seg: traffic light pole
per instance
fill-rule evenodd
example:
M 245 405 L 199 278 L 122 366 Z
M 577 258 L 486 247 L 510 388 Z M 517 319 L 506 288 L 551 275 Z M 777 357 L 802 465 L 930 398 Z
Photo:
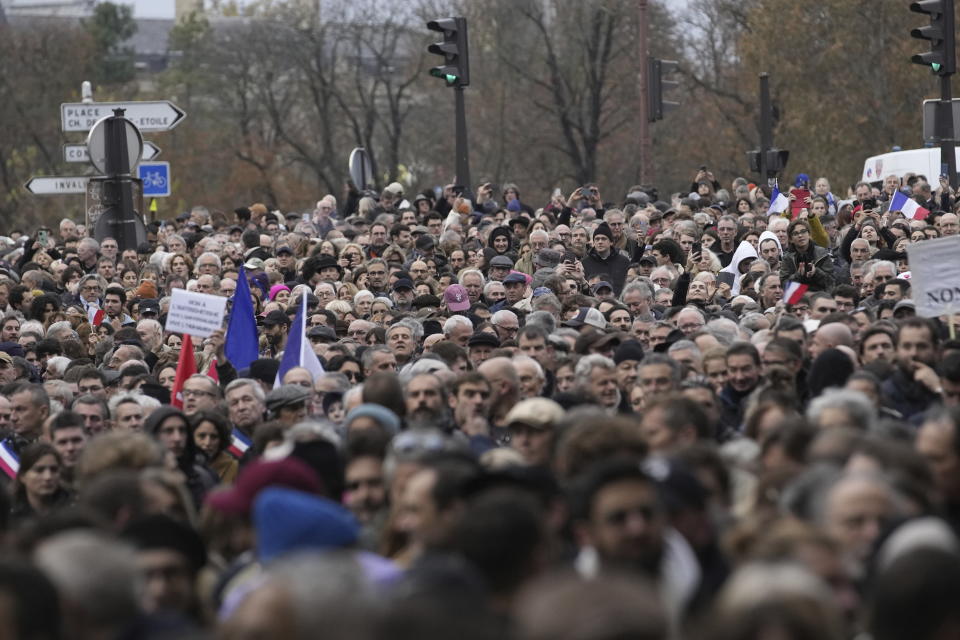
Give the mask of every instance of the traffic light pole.
M 468 142 L 465 106 L 464 87 L 459 85 L 454 87 L 455 98 L 456 170 L 457 183 L 464 186 L 466 196 L 472 200 L 473 196 L 469 165 Z
M 956 189 L 958 184 L 955 144 L 956 146 L 952 107 L 952 98 L 951 75 L 940 75 L 941 98 L 938 107 L 935 123 L 941 154 L 941 165 L 946 167 L 950 186 Z
M 772 107 L 771 103 L 769 85 L 769 74 L 765 72 L 759 75 L 760 85 L 760 172 L 761 176 L 769 182 L 770 178 L 776 174 L 768 169 L 768 153 L 773 145 Z
M 651 137 L 650 122 L 651 98 L 648 90 L 650 69 L 647 39 L 648 25 L 648 0 L 638 0 L 638 39 L 639 81 L 639 134 L 640 160 L 639 175 L 641 184 L 653 184 L 653 178 L 651 155 L 652 142 Z

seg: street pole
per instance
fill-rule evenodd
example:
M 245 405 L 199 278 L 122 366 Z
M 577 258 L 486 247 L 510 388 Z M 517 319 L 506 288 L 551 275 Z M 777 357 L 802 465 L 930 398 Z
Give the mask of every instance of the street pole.
M 771 103 L 769 85 L 769 74 L 765 72 L 759 74 L 760 84 L 760 167 L 761 177 L 769 182 L 772 176 L 772 172 L 768 168 L 768 153 L 773 145 L 772 107 Z
M 106 176 L 103 182 L 103 197 L 104 211 L 97 223 L 95 231 L 95 237 L 113 237 L 117 242 L 120 252 L 129 249 L 136 249 L 139 243 L 146 239 L 146 231 L 134 208 L 133 179 L 129 172 L 131 165 L 128 152 L 127 135 L 123 109 L 114 109 L 114 116 L 106 120 L 105 141 L 107 151 L 105 161 Z
M 638 76 L 639 98 L 639 111 L 640 183 L 646 185 L 652 184 L 653 178 L 653 172 L 651 164 L 651 150 L 652 146 L 649 116 L 650 110 L 650 98 L 648 90 L 648 76 L 649 72 L 647 35 L 648 31 L 648 0 L 638 0 L 638 60 L 639 72 Z
M 955 145 L 955 135 L 952 106 L 952 98 L 951 75 L 941 75 L 940 80 L 941 97 L 938 105 L 935 123 L 941 154 L 941 165 L 946 168 L 946 174 L 949 179 L 950 186 L 956 189 L 958 185 Z
M 468 149 L 467 129 L 465 107 L 464 87 L 458 84 L 454 87 L 455 93 L 456 147 L 456 171 L 457 183 L 465 187 L 464 195 L 469 199 L 473 200 L 472 184 L 470 176 Z

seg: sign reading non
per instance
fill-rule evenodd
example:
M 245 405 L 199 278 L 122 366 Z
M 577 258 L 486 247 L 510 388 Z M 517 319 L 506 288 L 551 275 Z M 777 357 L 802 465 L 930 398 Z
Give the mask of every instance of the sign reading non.
M 184 334 L 189 334 L 194 337 L 207 337 L 218 329 L 222 328 L 227 297 L 192 292 L 182 289 L 173 289 L 165 327 L 166 331 Z
M 114 115 L 114 109 L 125 109 L 124 117 L 130 120 L 140 131 L 153 132 L 169 131 L 179 124 L 187 114 L 170 101 L 145 101 L 141 102 L 93 103 L 61 103 L 61 127 L 63 132 L 80 132 L 89 131 L 97 121 L 105 117 Z
M 137 167 L 138 175 L 143 185 L 143 193 L 144 197 L 169 197 L 171 193 L 170 184 L 170 167 L 169 162 L 141 162 Z
M 916 306 L 917 314 L 924 317 L 935 317 L 954 312 L 960 312 L 960 236 L 951 236 L 907 245 L 907 250 L 910 266 L 910 278 L 912 298 Z

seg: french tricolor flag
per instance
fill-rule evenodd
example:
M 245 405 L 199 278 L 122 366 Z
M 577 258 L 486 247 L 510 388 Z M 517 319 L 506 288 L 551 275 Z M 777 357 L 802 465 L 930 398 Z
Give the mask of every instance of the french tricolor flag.
M 231 437 L 231 443 L 227 450 L 234 458 L 240 460 L 252 444 L 252 440 L 248 436 L 238 429 L 234 427 Z
M 19 458 L 8 442 L 5 441 L 0 444 L 0 468 L 10 479 L 15 479 L 18 473 L 20 464 Z
M 929 215 L 930 211 L 920 205 L 911 198 L 907 197 L 903 192 L 897 190 L 894 194 L 890 202 L 889 211 L 901 211 L 906 218 L 917 220 L 923 220 Z
M 787 210 L 790 206 L 790 202 L 788 198 L 778 190 L 777 186 L 774 186 L 771 196 L 770 205 L 768 209 L 768 215 L 779 214 Z
M 783 302 L 789 305 L 793 305 L 800 301 L 800 300 L 809 287 L 807 285 L 794 281 L 790 281 L 785 288 L 783 298 Z

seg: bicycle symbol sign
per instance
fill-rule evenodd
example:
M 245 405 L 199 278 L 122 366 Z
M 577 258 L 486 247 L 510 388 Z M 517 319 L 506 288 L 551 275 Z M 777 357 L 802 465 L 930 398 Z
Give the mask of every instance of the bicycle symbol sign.
M 138 166 L 138 176 L 143 184 L 143 197 L 166 197 L 170 196 L 170 171 L 169 162 L 141 162 Z

